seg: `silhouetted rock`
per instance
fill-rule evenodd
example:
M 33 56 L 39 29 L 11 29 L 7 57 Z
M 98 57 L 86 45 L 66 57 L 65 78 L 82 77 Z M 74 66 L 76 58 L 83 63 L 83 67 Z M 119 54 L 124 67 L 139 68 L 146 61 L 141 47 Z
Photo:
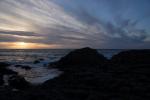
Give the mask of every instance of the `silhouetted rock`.
M 0 62 L 0 85 L 3 85 L 4 83 L 4 78 L 3 80 L 4 75 L 17 75 L 18 73 L 7 68 L 9 65 L 10 67 L 10 64 L 2 62 Z
M 7 68 L 9 65 L 10 67 L 10 64 L 2 62 L 0 62 L 0 71 L 1 75 L 8 74 L 6 75 L 17 74 L 17 72 L 15 72 Z
M 100 54 L 94 49 L 89 48 L 87 47 L 88 48 L 78 49 L 71 52 L 67 55 L 63 57 L 57 62 L 52 63 L 49 65 L 62 66 L 80 66 L 85 65 L 86 67 L 86 65 L 90 66 L 91 65 L 101 65 L 106 63 L 107 61 L 107 60 L 104 56 Z
M 32 68 L 29 66 L 22 66 L 22 68 L 26 70 L 30 70 Z
M 149 94 L 150 86 L 149 70 L 147 69 L 150 69 L 149 65 L 150 65 L 146 59 L 150 56 L 143 56 L 146 54 L 142 50 L 140 54 L 139 55 L 139 51 L 134 51 L 134 55 L 132 51 L 124 51 L 128 53 L 121 53 L 113 57 L 110 62 L 114 64 L 104 64 L 108 61 L 106 59 L 102 61 L 103 57 L 103 56 L 99 58 L 99 56 L 95 58 L 95 52 L 94 54 L 85 53 L 86 50 L 91 52 L 91 49 L 87 48 L 84 52 L 84 49 L 78 49 L 82 51 L 74 51 L 63 58 L 59 61 L 52 64 L 60 68 L 72 68 L 68 71 L 69 70 L 64 70 L 63 74 L 51 80 L 49 80 L 42 84 L 41 85 L 30 88 L 27 90 L 15 93 L 8 90 L 3 91 L 0 86 L 0 100 L 30 100 L 34 99 L 39 100 L 102 100 L 149 100 L 150 96 Z M 11 86 L 21 89 L 24 86 L 28 86 L 20 76 L 15 76 L 20 78 L 18 78 L 12 79 L 15 80 L 11 82 Z M 125 70 L 117 70 L 121 67 L 127 69 Z M 100 67 L 102 66 L 107 68 L 107 70 L 104 70 Z M 94 61 L 92 60 L 97 58 L 101 60 L 96 60 Z M 141 60 L 143 59 L 140 57 L 144 57 L 145 60 Z M 18 82 L 18 80 L 22 80 L 22 82 Z M 150 55 L 147 52 L 146 55 Z M 87 57 L 87 54 L 91 55 Z M 94 57 L 91 60 L 90 57 Z M 79 61 L 73 61 L 79 59 Z M 138 60 L 137 60 L 134 58 L 138 58 Z M 116 68 L 115 70 L 111 68 Z M 122 56 L 122 55 L 126 55 L 127 56 Z M 82 59 L 79 58 L 81 56 Z M 93 48 L 92 51 L 93 53 Z M 135 60 L 134 62 L 133 59 Z M 63 66 L 58 66 L 61 65 Z M 110 67 L 107 66 L 109 65 Z M 24 84 L 23 86 L 21 85 Z
M 15 67 L 22 67 L 24 65 L 15 65 Z
M 0 86 L 4 84 L 3 76 L 0 72 Z
M 42 58 L 38 59 L 41 61 L 44 61 L 44 59 Z
M 32 68 L 30 66 L 26 65 L 15 65 L 15 67 L 19 67 L 26 70 L 30 70 Z
M 41 58 L 36 60 L 32 63 L 37 64 L 41 62 L 41 61 L 45 61 L 43 60 L 45 59 Z
M 135 65 L 144 64 L 142 65 L 146 64 L 150 64 L 150 50 L 130 50 L 128 51 L 124 51 L 118 54 L 113 56 L 111 60 L 111 63 L 125 65 Z
M 7 67 L 11 65 L 9 64 L 4 62 L 0 62 L 0 68 L 3 67 Z
M 15 75 L 19 73 L 16 72 L 11 70 L 6 68 L 6 69 L 1 70 L 0 72 L 3 74 L 10 75 Z
M 24 89 L 29 88 L 29 84 L 22 76 L 16 75 L 12 75 L 14 76 L 10 77 L 8 81 L 10 86 L 17 89 Z
M 36 60 L 32 63 L 36 64 L 40 63 L 40 60 Z

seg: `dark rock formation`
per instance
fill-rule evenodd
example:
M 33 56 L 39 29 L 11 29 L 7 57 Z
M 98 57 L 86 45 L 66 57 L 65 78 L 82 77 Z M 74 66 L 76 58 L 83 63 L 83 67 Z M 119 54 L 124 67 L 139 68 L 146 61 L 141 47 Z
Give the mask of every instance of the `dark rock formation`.
M 40 60 L 36 60 L 32 63 L 36 64 L 40 63 Z
M 40 58 L 39 61 L 44 61 L 44 59 L 42 58 Z
M 0 62 L 0 68 L 3 67 L 7 67 L 11 65 L 9 64 L 4 62 Z
M 140 50 L 142 51 L 126 51 L 126 53 L 123 52 L 113 57 L 108 65 L 104 64 L 105 60 L 102 64 L 101 59 L 100 61 L 102 65 L 108 69 L 106 70 L 100 68 L 102 67 L 95 67 L 100 63 L 96 61 L 95 64 L 91 64 L 87 56 L 80 56 L 83 58 L 81 59 L 77 55 L 81 51 L 71 53 L 66 56 L 56 63 L 55 65 L 60 66 L 59 69 L 62 65 L 63 66 L 68 68 L 68 64 L 71 69 L 69 70 L 64 70 L 64 74 L 57 78 L 48 81 L 43 84 L 41 89 L 39 90 L 43 90 L 50 94 L 59 95 L 56 99 L 71 100 L 98 100 L 100 99 L 105 100 L 109 100 L 114 99 L 121 100 L 123 99 L 128 100 L 130 99 L 139 100 L 143 98 L 150 98 L 148 90 L 150 89 L 150 85 L 149 73 L 150 69 L 149 65 L 149 51 L 145 51 Z M 75 61 L 79 59 L 83 62 L 77 62 Z M 87 66 L 86 64 L 93 65 L 91 66 Z M 112 67 L 108 67 L 109 64 Z M 81 65 L 83 65 L 81 70 Z M 77 67 L 78 71 L 77 69 L 73 67 Z M 55 98 L 51 98 L 51 100 L 54 99 Z
M 17 89 L 24 89 L 29 88 L 29 84 L 22 76 L 16 75 L 12 75 L 14 76 L 10 77 L 8 81 L 10 86 Z
M 41 58 L 36 60 L 32 63 L 37 64 L 44 60 L 45 59 Z
M 3 76 L 0 72 L 0 86 L 4 84 Z
M 67 55 L 63 57 L 57 62 L 51 63 L 50 66 L 96 66 L 105 64 L 107 61 L 107 59 L 102 55 L 98 53 L 95 49 L 88 48 L 84 48 L 82 49 L 78 49 L 71 52 Z
M 27 70 L 31 70 L 31 67 L 29 66 L 22 66 L 23 69 Z
M 125 65 L 138 65 L 141 64 L 139 65 L 143 64 L 142 65 L 146 64 L 150 64 L 150 50 L 128 50 L 130 51 L 125 51 L 118 54 L 112 57 L 111 62 L 111 63 Z
M 30 70 L 32 68 L 30 66 L 26 65 L 15 65 L 15 67 L 19 67 L 26 70 Z
M 17 74 L 17 72 L 15 72 L 7 68 L 9 65 L 10 67 L 10 64 L 2 62 L 0 64 L 0 74 L 2 75 L 7 74 L 5 75 Z
M 17 75 L 18 73 L 7 68 L 9 65 L 10 67 L 10 64 L 2 62 L 0 62 L 0 85 L 3 85 L 4 83 L 3 76 L 6 75 Z
M 18 74 L 18 73 L 9 69 L 4 69 L 0 71 L 2 74 L 9 75 L 14 75 Z
M 30 88 L 27 90 L 20 92 L 15 93 L 7 90 L 5 91 L 0 92 L 0 100 L 30 100 L 34 99 L 39 100 L 149 100 L 150 98 L 150 92 L 149 94 L 150 86 L 150 80 L 149 76 L 150 69 L 150 65 L 148 62 L 148 53 L 145 54 L 141 49 L 140 53 L 138 50 L 134 55 L 133 52 L 130 54 L 131 51 L 127 51 L 126 50 L 127 54 L 121 53 L 116 56 L 113 57 L 109 63 L 105 58 L 103 60 L 103 56 L 96 56 L 94 55 L 98 53 L 94 53 L 93 49 L 85 48 L 87 50 L 81 49 L 80 50 L 82 51 L 74 51 L 69 54 L 63 58 L 59 61 L 52 64 L 61 69 L 64 68 L 71 68 L 68 70 L 64 70 L 64 73 L 60 76 L 54 79 L 50 80 L 39 86 Z M 10 84 L 14 87 L 15 87 L 19 88 L 23 86 L 19 86 L 21 82 L 15 81 L 14 81 Z M 146 60 L 142 60 L 141 56 L 142 57 Z M 106 67 L 108 69 L 102 69 Z M 88 52 L 93 52 L 93 53 L 92 54 Z M 118 69 L 121 67 L 122 70 Z M 126 56 L 121 56 L 122 54 Z M 105 64 L 106 62 L 110 64 Z M 87 56 L 87 54 L 89 55 L 91 56 Z M 21 80 L 25 80 L 23 79 L 21 78 Z M 17 86 L 15 85 L 19 83 Z M 93 59 L 89 58 L 92 57 Z M 139 60 L 134 59 L 136 58 Z M 79 58 L 81 57 L 82 59 Z

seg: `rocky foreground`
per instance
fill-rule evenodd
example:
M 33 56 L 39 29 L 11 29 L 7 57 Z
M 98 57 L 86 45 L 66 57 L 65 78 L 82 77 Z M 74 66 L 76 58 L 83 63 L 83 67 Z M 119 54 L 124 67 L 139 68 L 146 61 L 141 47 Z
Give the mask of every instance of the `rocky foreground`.
M 150 50 L 135 50 L 125 51 L 113 56 L 111 60 L 107 60 L 104 56 L 98 53 L 95 49 L 87 48 L 82 48 L 84 49 L 79 49 L 71 52 L 67 55 L 56 62 L 50 63 L 48 67 L 55 67 L 65 72 L 62 75 L 54 79 L 48 81 L 38 86 L 33 86 L 27 82 L 23 78 L 19 76 L 14 72 L 7 69 L 8 64 L 0 63 L 0 83 L 1 85 L 5 82 L 3 79 L 4 75 L 9 75 L 9 86 L 0 86 L 0 100 L 33 100 L 31 99 L 40 100 L 149 100 L 150 98 Z

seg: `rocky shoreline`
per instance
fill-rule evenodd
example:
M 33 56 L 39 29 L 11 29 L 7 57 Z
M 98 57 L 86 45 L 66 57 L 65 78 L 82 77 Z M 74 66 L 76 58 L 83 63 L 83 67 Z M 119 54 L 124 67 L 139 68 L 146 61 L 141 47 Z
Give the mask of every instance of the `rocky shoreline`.
M 61 58 L 59 61 L 48 64 L 50 68 L 57 68 L 64 72 L 62 75 L 51 80 L 49 80 L 42 84 L 37 86 L 34 86 L 27 82 L 24 78 L 20 76 L 15 72 L 11 71 L 6 68 L 10 65 L 5 63 L 0 63 L 0 83 L 1 85 L 5 82 L 3 79 L 4 75 L 9 75 L 9 86 L 0 86 L 0 100 L 29 100 L 33 99 L 40 100 L 149 100 L 150 98 L 150 77 L 149 79 L 150 73 L 150 50 L 136 50 L 124 51 L 114 56 L 109 60 L 104 57 L 103 55 L 98 53 L 95 49 L 87 48 L 83 48 L 71 52 L 67 55 Z M 17 91 L 13 89 L 19 90 Z

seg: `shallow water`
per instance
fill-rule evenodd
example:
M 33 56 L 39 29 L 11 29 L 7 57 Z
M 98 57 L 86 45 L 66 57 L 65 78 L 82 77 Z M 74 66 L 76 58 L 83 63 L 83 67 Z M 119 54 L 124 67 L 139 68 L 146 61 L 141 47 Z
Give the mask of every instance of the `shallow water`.
M 52 79 L 59 76 L 62 72 L 57 69 L 50 69 L 46 67 L 38 66 L 40 67 L 36 66 L 38 67 L 34 67 L 31 65 L 29 65 L 33 67 L 32 68 L 31 70 L 27 70 L 20 68 L 13 67 L 15 66 L 13 65 L 8 68 L 12 69 L 14 71 L 18 72 L 18 74 L 22 76 L 29 82 L 33 84 L 40 84 L 50 79 Z
M 17 72 L 24 77 L 25 77 L 25 79 L 31 83 L 36 84 L 40 84 L 50 79 L 52 79 L 59 76 L 62 72 L 57 69 L 51 69 L 47 67 L 48 63 L 59 60 L 60 58 L 64 56 L 72 50 L 67 49 L 63 49 L 57 50 L 52 49 L 50 50 L 0 50 L 0 62 L 7 62 L 11 64 L 12 64 L 9 68 Z M 114 55 L 122 51 L 123 50 L 98 50 L 98 52 L 102 54 L 109 59 Z M 26 65 L 32 68 L 30 69 L 32 70 L 26 70 L 19 67 L 16 67 L 14 66 L 19 64 L 20 65 Z M 34 61 L 39 59 L 44 59 L 37 64 L 34 64 Z

